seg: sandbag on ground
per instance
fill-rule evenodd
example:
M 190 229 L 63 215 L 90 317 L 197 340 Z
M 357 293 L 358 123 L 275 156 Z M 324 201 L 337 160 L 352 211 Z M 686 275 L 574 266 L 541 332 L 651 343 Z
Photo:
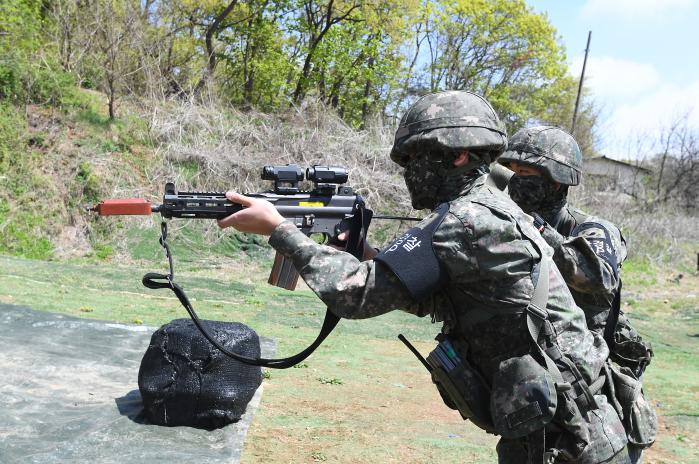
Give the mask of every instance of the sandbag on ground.
M 241 420 L 224 428 L 210 431 L 188 427 L 166 427 L 143 424 L 142 404 L 137 385 L 137 374 L 141 360 L 148 346 L 153 327 L 130 326 L 75 318 L 0 303 L 0 373 L 0 460 L 3 464 L 36 463 L 47 464 L 78 463 L 128 464 L 198 462 L 229 464 L 239 462 L 246 433 L 260 399 L 262 387 L 258 389 Z M 262 357 L 274 356 L 274 344 L 270 339 L 261 338 Z
M 169 426 L 191 426 L 210 430 L 222 427 L 239 420 L 245 411 L 247 405 L 262 382 L 261 367 L 244 364 L 228 357 L 210 343 L 190 319 L 176 319 L 164 325 L 154 332 L 139 369 L 138 383 L 147 418 L 151 423 Z M 202 320 L 201 322 L 210 334 L 227 350 L 251 358 L 260 358 L 260 343 L 258 335 L 249 327 L 241 323 Z

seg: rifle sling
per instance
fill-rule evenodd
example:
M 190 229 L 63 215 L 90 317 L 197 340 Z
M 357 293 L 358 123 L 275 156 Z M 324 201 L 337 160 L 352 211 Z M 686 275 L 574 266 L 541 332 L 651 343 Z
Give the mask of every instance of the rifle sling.
M 619 285 L 615 293 L 611 308 L 606 321 L 603 337 L 610 350 L 613 350 L 615 346 L 615 339 L 614 335 L 620 314 L 620 299 L 622 288 L 622 282 L 619 278 Z
M 326 308 L 326 314 L 318 336 L 306 349 L 290 357 L 274 359 L 266 358 L 252 358 L 238 354 L 227 349 L 216 340 L 210 333 L 201 321 L 184 291 L 174 280 L 174 269 L 172 256 L 167 240 L 167 225 L 164 220 L 161 224 L 161 236 L 159 242 L 164 249 L 169 263 L 169 274 L 147 273 L 142 280 L 143 285 L 152 289 L 168 288 L 173 291 L 202 335 L 215 347 L 225 355 L 242 363 L 256 366 L 279 369 L 285 369 L 300 363 L 313 353 L 318 346 L 325 340 L 339 322 L 340 318 Z M 357 212 L 350 221 L 350 236 L 347 241 L 347 250 L 360 260 L 363 252 L 363 244 L 373 211 L 360 206 Z

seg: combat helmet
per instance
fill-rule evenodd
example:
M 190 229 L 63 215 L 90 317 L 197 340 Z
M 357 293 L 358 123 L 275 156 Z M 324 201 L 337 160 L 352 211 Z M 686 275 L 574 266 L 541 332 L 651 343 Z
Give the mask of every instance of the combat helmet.
M 573 186 L 580 184 L 582 173 L 582 153 L 573 136 L 558 127 L 552 126 L 538 126 L 522 129 L 515 133 L 510 140 L 507 150 L 497 161 L 505 165 L 513 161 L 540 169 L 553 181 L 564 185 Z
M 503 151 L 507 144 L 507 136 L 505 128 L 492 107 L 484 98 L 466 91 L 444 91 L 423 96 L 409 108 L 403 116 L 395 135 L 394 143 L 390 156 L 393 161 L 404 167 L 414 155 L 425 152 L 445 154 L 467 149 L 486 157 L 488 163 L 494 161 Z

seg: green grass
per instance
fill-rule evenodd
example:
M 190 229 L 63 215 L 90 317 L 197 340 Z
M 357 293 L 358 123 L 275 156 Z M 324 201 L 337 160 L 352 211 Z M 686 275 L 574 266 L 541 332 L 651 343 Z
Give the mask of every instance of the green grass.
M 624 285 L 640 287 L 646 287 L 654 285 L 657 283 L 657 277 L 658 269 L 647 258 L 639 257 L 631 257 L 624 262 L 622 271 L 623 273 Z
M 0 253 L 9 253 L 30 258 L 47 259 L 53 255 L 53 246 L 49 240 L 46 225 L 56 213 L 45 201 L 40 201 L 41 194 L 51 196 L 50 181 L 39 170 L 40 154 L 31 146 L 29 137 L 25 134 L 26 119 L 16 106 L 0 102 Z
M 425 320 L 396 311 L 371 320 L 343 321 L 325 343 L 297 369 L 266 370 L 264 401 L 251 430 L 243 461 L 249 463 L 295 460 L 281 451 L 293 443 L 291 450 L 305 462 L 324 458 L 329 462 L 493 462 L 495 439 L 467 424 L 441 404 L 422 365 L 394 337 L 403 332 L 424 354 L 433 346 L 438 327 Z M 660 286 L 674 294 L 646 296 L 645 280 L 652 270 L 641 267 L 634 276 L 626 267 L 628 292 L 636 297 L 624 308 L 635 326 L 653 345 L 656 354 L 644 378 L 646 392 L 662 418 L 660 436 L 649 462 L 699 462 L 696 444 L 699 427 L 699 311 L 696 300 L 682 286 L 692 287 L 695 281 Z M 0 256 L 0 302 L 26 305 L 38 310 L 59 312 L 87 318 L 157 326 L 177 318 L 188 317 L 172 294 L 165 290 L 148 290 L 140 284 L 142 273 L 165 270 L 161 254 L 151 261 L 129 267 L 102 264 L 49 262 Z M 251 275 L 244 267 L 227 274 L 213 266 L 207 267 L 206 260 L 182 250 L 183 234 L 196 233 L 180 231 L 175 245 L 179 258 L 177 281 L 184 287 L 202 318 L 245 322 L 262 335 L 277 340 L 277 356 L 288 356 L 306 347 L 317 336 L 325 308 L 309 290 L 291 292 L 266 285 L 264 276 Z M 134 254 L 148 260 L 150 252 L 160 254 L 152 229 L 137 232 L 145 238 Z
M 217 230 L 211 221 L 184 221 L 172 221 L 168 223 L 168 242 L 177 261 L 187 263 L 205 262 L 212 257 L 228 257 L 237 256 L 241 251 L 245 255 L 253 258 L 266 265 L 271 266 L 271 249 L 266 243 L 266 239 L 257 235 L 241 233 L 233 230 L 222 233 Z M 127 243 L 126 247 L 131 257 L 135 259 L 162 262 L 163 249 L 159 243 L 160 231 L 159 221 L 155 220 L 149 226 L 129 227 L 126 233 Z
M 174 295 L 166 290 L 150 290 L 141 285 L 141 276 L 147 272 L 166 272 L 164 258 L 159 265 L 145 264 L 140 268 L 85 264 L 57 263 L 6 257 L 0 257 L 0 294 L 0 302 L 26 305 L 39 310 L 58 312 L 95 319 L 128 322 L 139 319 L 148 325 L 160 325 L 175 318 L 188 317 Z M 254 285 L 199 276 L 186 270 L 193 264 L 180 259 L 182 265 L 176 275 L 177 282 L 184 287 L 200 315 L 212 319 L 240 321 L 260 329 L 261 334 L 280 339 L 280 344 L 301 349 L 314 338 L 321 324 L 326 309 L 312 292 L 306 290 L 292 292 L 267 285 L 261 275 L 259 284 Z M 429 341 L 436 333 L 436 326 L 397 311 L 369 321 L 342 321 L 336 333 L 394 340 L 398 327 L 406 336 Z M 80 311 L 85 307 L 93 309 L 88 312 Z

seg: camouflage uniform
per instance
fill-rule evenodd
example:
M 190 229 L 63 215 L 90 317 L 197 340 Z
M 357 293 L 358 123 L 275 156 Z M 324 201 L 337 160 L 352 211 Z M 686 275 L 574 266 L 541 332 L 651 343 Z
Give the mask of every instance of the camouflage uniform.
M 581 179 L 582 155 L 576 142 L 571 136 L 559 128 L 548 126 L 540 126 L 520 130 L 511 138 L 507 151 L 498 159 L 499 163 L 506 165 L 513 162 L 538 169 L 544 176 L 516 176 L 511 180 L 510 195 L 527 213 L 539 214 L 546 223 L 540 230 L 544 239 L 554 250 L 554 260 L 569 287 L 577 305 L 584 310 L 589 329 L 605 336 L 612 349 L 612 359 L 632 370 L 635 376 L 640 378 L 652 355 L 650 345 L 645 344 L 620 309 L 615 327 L 606 327 L 613 306 L 617 304 L 621 289 L 620 271 L 627 254 L 625 239 L 618 228 L 610 222 L 583 212 L 567 203 L 567 187 L 580 184 Z M 555 183 L 561 184 L 557 189 Z
M 405 115 L 397 132 L 391 158 L 406 169 L 404 175 L 415 207 L 435 209 L 417 227 L 400 237 L 374 260 L 362 262 L 350 255 L 318 244 L 304 235 L 290 222 L 280 223 L 270 238 L 270 244 L 291 260 L 307 284 L 336 315 L 352 319 L 375 317 L 393 310 L 402 310 L 421 317 L 427 315 L 443 323 L 443 333 L 459 341 L 459 352 L 490 386 L 508 362 L 528 354 L 533 350 L 527 315 L 544 257 L 550 259 L 552 252 L 527 216 L 507 195 L 487 181 L 487 166 L 505 149 L 505 133 L 492 107 L 480 97 L 466 92 L 443 92 L 422 97 Z M 587 329 L 583 313 L 576 305 L 559 270 L 552 265 L 548 270 L 548 339 L 560 356 L 555 362 L 579 372 L 577 378 L 566 370 L 553 395 L 559 399 L 554 419 L 545 425 L 547 449 L 555 449 L 581 463 L 608 462 L 610 458 L 627 463 L 623 427 L 612 407 L 601 395 L 586 389 L 595 398 L 585 403 L 578 389 L 597 382 L 609 352 L 601 336 Z M 522 462 L 523 456 L 511 454 L 518 446 L 531 448 L 538 444 L 525 438 L 502 440 L 498 447 L 500 462 Z M 425 262 L 410 258 L 410 250 L 427 250 L 431 248 L 439 264 L 440 279 L 425 272 Z M 407 258 L 400 272 L 386 265 L 386 256 L 397 249 Z M 457 169 L 452 163 L 458 152 L 469 149 L 470 163 Z M 430 284 L 418 292 L 410 282 L 410 273 L 419 275 Z M 420 231 L 432 230 L 431 242 L 416 241 Z M 491 403 L 498 407 L 499 398 L 491 398 Z

